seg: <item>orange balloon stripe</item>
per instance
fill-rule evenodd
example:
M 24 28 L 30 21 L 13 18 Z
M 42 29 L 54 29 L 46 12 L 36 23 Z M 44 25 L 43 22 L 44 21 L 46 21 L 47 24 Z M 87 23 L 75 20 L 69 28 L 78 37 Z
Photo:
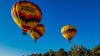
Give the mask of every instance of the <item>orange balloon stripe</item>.
M 21 25 L 23 29 L 24 32 L 27 32 L 27 30 L 32 29 L 30 27 L 25 25 Z
M 70 32 L 75 32 L 76 34 L 76 31 L 74 30 L 70 30 L 72 31 L 65 31 L 61 33 L 65 33 Z
M 19 12 L 19 14 L 17 15 L 24 16 L 26 20 L 29 19 L 36 19 L 41 20 L 41 16 L 33 15 L 32 14 L 28 15 L 27 15 L 23 12 Z
M 29 15 L 31 16 L 27 16 L 24 14 L 20 14 L 20 12 L 17 13 L 16 10 L 16 8 L 13 14 L 15 15 L 16 18 L 17 16 L 17 19 L 21 19 L 27 22 L 31 22 L 29 21 L 33 22 L 31 21 L 35 22 L 39 22 L 41 19 L 36 18 L 39 16 L 33 15 L 35 16 Z M 18 14 L 20 15 L 17 15 Z M 25 16 L 27 17 L 24 17 Z M 19 17 L 21 18 L 18 18 Z M 33 19 L 33 17 L 34 17 L 34 18 Z
M 40 36 L 40 37 L 44 34 L 41 32 L 42 31 L 36 28 L 33 28 L 35 32 L 36 31 Z

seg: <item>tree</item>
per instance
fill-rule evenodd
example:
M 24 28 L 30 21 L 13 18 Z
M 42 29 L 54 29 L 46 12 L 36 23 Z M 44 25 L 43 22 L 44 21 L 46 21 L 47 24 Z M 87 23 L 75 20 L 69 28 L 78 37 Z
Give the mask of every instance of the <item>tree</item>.
M 30 55 L 27 56 L 100 56 L 100 45 L 99 45 L 95 47 L 90 50 L 83 46 L 80 46 L 76 45 L 78 46 L 74 45 L 70 48 L 72 49 L 69 51 L 68 52 L 64 51 L 65 50 L 61 48 L 61 49 L 55 52 L 51 49 L 50 48 L 49 52 L 47 52 L 42 55 L 41 53 L 37 54 L 32 53 L 34 54 Z
M 67 52 L 63 51 L 65 50 L 61 48 L 58 52 L 55 53 L 56 56 L 67 56 Z
M 45 56 L 49 56 L 49 52 L 47 52 L 43 55 Z
M 54 52 L 51 48 L 49 51 L 49 56 L 55 56 Z
M 92 49 L 92 53 L 94 56 L 99 55 L 100 55 L 100 45 L 96 46 L 96 47 Z

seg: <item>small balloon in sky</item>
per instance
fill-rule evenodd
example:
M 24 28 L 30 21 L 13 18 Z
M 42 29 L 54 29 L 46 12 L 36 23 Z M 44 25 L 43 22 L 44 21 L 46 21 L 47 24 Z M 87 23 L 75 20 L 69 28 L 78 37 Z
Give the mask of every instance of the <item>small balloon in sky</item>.
M 62 26 L 61 32 L 62 36 L 70 42 L 71 39 L 75 36 L 77 29 L 72 25 L 67 25 L 63 27 Z
M 35 40 L 36 43 L 36 39 L 37 40 L 43 35 L 45 31 L 45 27 L 41 24 L 38 24 L 37 26 L 32 29 L 33 30 L 28 31 L 29 35 Z

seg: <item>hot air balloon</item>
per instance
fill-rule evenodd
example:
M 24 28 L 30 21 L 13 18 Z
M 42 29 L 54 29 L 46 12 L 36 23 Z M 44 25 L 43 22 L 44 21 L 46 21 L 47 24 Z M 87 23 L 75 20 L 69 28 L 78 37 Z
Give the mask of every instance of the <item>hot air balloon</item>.
M 27 33 L 27 31 L 32 29 L 33 28 L 38 25 L 41 19 L 42 15 L 40 8 L 35 4 L 29 1 L 18 1 L 20 2 L 16 2 L 13 6 L 11 10 L 11 14 L 13 18 L 13 19 L 18 26 L 23 30 L 23 33 L 24 35 L 26 31 Z
M 29 35 L 35 40 L 36 43 L 36 39 L 37 40 L 43 35 L 45 31 L 45 27 L 41 24 L 39 24 L 31 30 L 28 31 Z
M 70 41 L 75 35 L 77 30 L 76 29 L 73 25 L 67 25 L 63 27 L 62 26 L 61 33 L 65 39 L 67 39 L 70 43 Z

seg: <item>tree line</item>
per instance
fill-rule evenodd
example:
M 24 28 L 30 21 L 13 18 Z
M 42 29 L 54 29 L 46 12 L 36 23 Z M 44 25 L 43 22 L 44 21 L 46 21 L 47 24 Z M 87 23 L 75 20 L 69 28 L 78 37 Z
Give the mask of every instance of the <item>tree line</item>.
M 34 53 L 30 55 L 26 55 L 29 56 L 100 56 L 100 45 L 98 45 L 90 50 L 91 49 L 87 49 L 87 48 L 83 46 L 74 45 L 70 47 L 70 51 L 66 51 L 62 48 L 57 51 L 54 52 L 51 48 L 48 52 L 47 52 L 43 54 L 39 53 L 40 54 L 34 54 Z M 24 55 L 23 54 L 23 56 L 24 56 Z

